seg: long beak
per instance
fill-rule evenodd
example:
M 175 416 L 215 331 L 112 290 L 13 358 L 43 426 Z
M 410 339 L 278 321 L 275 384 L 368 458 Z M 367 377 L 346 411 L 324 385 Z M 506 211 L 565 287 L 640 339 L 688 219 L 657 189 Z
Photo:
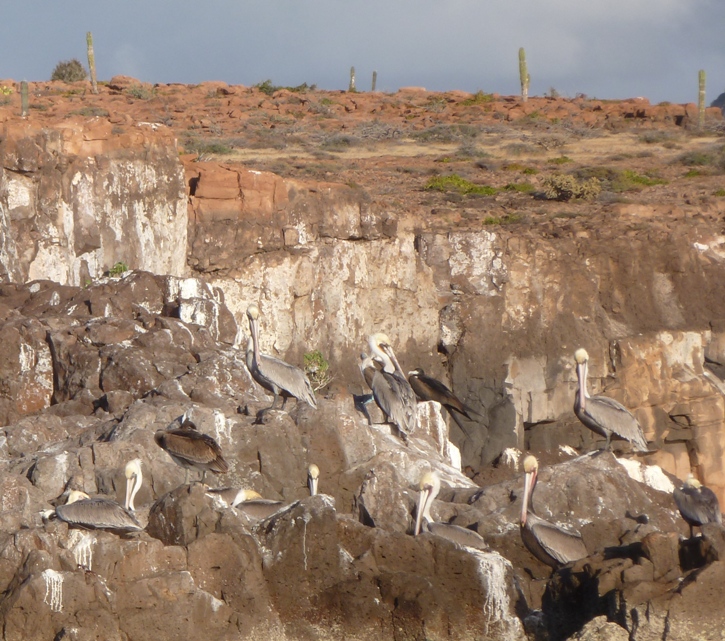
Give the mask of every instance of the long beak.
M 134 475 L 130 478 L 126 480 L 126 494 L 125 501 L 124 505 L 127 510 L 135 511 L 135 508 L 133 504 L 133 497 L 132 493 L 136 480 L 136 475 Z
M 586 400 L 588 396 L 586 385 L 587 385 L 587 363 L 586 362 L 582 363 L 577 363 L 577 374 L 579 386 L 579 391 L 580 405 L 582 409 L 585 409 L 586 404 Z
M 530 497 L 533 491 L 533 485 L 535 481 L 535 472 L 529 472 L 525 474 L 524 494 L 523 498 L 520 522 L 521 526 L 525 526 L 527 519 L 528 504 L 530 500 Z
M 430 488 L 427 488 L 420 490 L 418 503 L 417 510 L 415 527 L 414 531 L 414 535 L 417 536 L 420 532 L 422 521 L 423 516 L 426 510 L 426 505 L 429 499 L 431 492 Z
M 308 485 L 310 496 L 315 496 L 318 491 L 318 479 L 308 475 Z

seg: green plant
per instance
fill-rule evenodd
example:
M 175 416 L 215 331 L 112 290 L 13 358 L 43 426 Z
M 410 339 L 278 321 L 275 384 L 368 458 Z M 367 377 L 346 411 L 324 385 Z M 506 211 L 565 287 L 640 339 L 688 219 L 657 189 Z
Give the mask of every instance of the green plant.
M 566 156 L 558 156 L 560 157 L 552 158 L 547 160 L 547 163 L 558 165 L 560 165 L 568 163 L 573 162 L 572 159 Z
M 135 85 L 129 88 L 124 92 L 130 97 L 142 100 L 148 100 L 152 99 L 155 95 L 155 89 L 149 89 L 145 87 L 139 85 Z
M 526 102 L 528 98 L 530 80 L 530 76 L 527 70 L 527 67 L 525 51 L 522 46 L 519 50 L 519 67 L 522 102 Z
M 72 82 L 81 81 L 86 79 L 87 73 L 81 62 L 76 59 L 72 59 L 72 60 L 59 62 L 54 69 L 51 76 L 51 80 L 55 81 Z
M 108 275 L 112 277 L 119 277 L 129 269 L 127 265 L 124 262 L 120 261 L 114 264 L 108 271 Z
M 498 189 L 485 185 L 479 185 L 467 180 L 456 174 L 444 176 L 437 176 L 429 180 L 424 187 L 424 189 L 445 192 L 450 191 L 454 191 L 462 194 L 493 195 L 497 193 Z
M 0 95 L 4 96 L 8 96 L 12 95 L 13 91 L 13 89 L 9 87 L 5 86 L 1 86 L 3 87 L 0 87 Z
M 686 178 L 691 178 L 696 177 L 705 176 L 709 175 L 709 173 L 705 171 L 698 169 L 690 169 L 685 173 L 683 177 Z
M 522 218 L 516 214 L 508 214 L 500 217 L 494 216 L 488 216 L 482 220 L 482 224 L 486 226 L 491 225 L 500 225 L 511 224 L 519 221 Z
M 483 104 L 487 104 L 493 102 L 494 98 L 492 94 L 484 92 L 480 90 L 470 98 L 464 100 L 459 104 L 462 106 L 469 106 Z
M 94 106 L 86 106 L 77 110 L 71 111 L 70 114 L 76 115 L 80 115 L 86 117 L 109 117 L 109 112 L 105 109 Z
M 534 191 L 535 189 L 533 185 L 529 183 L 508 183 L 504 188 L 504 190 L 509 191 L 514 191 L 522 193 L 529 193 Z
M 577 180 L 576 176 L 565 174 L 555 174 L 543 179 L 542 184 L 544 191 L 544 196 L 548 199 L 552 200 L 565 201 L 578 198 L 588 200 L 597 197 L 601 191 L 601 184 L 599 180 L 595 178 L 591 178 L 583 181 Z
M 721 188 L 713 192 L 713 195 L 717 197 L 725 197 L 725 189 Z
M 702 130 L 704 126 L 705 114 L 706 76 L 705 70 L 700 70 L 698 74 L 699 87 L 698 98 L 698 129 Z
M 334 378 L 329 371 L 329 363 L 318 349 L 304 354 L 303 358 L 304 370 L 309 379 L 314 391 L 318 391 L 330 384 Z
M 92 93 L 97 94 L 98 93 L 97 80 L 96 74 L 95 59 L 94 53 L 92 32 L 88 31 L 87 34 L 87 55 L 89 67 L 92 89 Z

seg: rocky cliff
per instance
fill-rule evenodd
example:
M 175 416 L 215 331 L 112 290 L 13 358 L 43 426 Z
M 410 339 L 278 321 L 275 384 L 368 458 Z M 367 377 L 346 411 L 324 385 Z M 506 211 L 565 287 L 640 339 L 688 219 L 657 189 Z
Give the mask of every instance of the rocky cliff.
M 692 470 L 725 500 L 722 299 L 718 294 L 723 268 L 720 201 L 613 202 L 589 218 L 581 213 L 524 224 L 485 225 L 471 202 L 461 218 L 435 212 L 432 218 L 356 184 L 288 177 L 227 162 L 202 162 L 178 156 L 174 134 L 162 125 L 98 119 L 45 127 L 6 118 L 0 150 L 2 370 L 0 374 L 4 470 L 3 627 L 5 638 L 92 638 L 102 628 L 106 638 L 185 638 L 202 630 L 207 638 L 523 638 L 563 638 L 603 614 L 638 638 L 686 638 L 696 618 L 688 603 L 702 602 L 719 574 L 720 545 L 717 530 L 692 543 L 677 540 L 686 527 L 673 511 L 672 482 L 645 468 L 624 468 L 609 454 L 561 462 L 594 446 L 594 437 L 573 418 L 574 349 L 585 345 L 591 354 L 590 386 L 620 400 L 637 415 L 654 452 L 643 459 L 682 479 Z M 436 404 L 420 404 L 421 429 L 407 448 L 388 427 L 368 425 L 355 400 L 364 391 L 357 356 L 374 330 L 388 333 L 406 370 L 419 366 L 448 382 L 481 417 L 449 429 Z M 183 472 L 153 441 L 153 434 L 186 414 L 219 442 L 231 466 L 222 484 L 250 487 L 289 506 L 258 523 L 208 497 L 201 484 L 183 484 Z M 536 450 L 550 467 L 550 492 L 539 490 L 543 515 L 581 528 L 591 558 L 553 576 L 524 550 L 516 527 L 521 485 L 507 448 Z M 244 366 L 245 308 L 254 300 L 262 309 L 262 350 L 301 365 L 304 354 L 320 349 L 335 375 L 316 411 L 304 406 L 256 420 L 268 400 Z M 136 503 L 148 509 L 148 532 L 133 540 L 40 521 L 39 510 L 64 499 L 69 488 L 123 499 L 122 464 L 140 456 L 147 479 Z M 490 550 L 478 553 L 429 535 L 409 537 L 418 480 L 432 466 L 451 488 L 437 504 L 437 515 L 482 533 Z M 323 496 L 304 498 L 305 467 L 311 461 L 321 466 Z M 719 630 L 723 619 L 715 608 L 702 624 Z M 486 207 L 509 208 L 520 202 L 494 198 Z

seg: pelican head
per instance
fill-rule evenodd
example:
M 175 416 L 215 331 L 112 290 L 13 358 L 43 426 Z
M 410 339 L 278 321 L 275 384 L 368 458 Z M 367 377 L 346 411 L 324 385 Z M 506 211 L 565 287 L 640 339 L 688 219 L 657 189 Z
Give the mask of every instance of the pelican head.
M 389 350 L 391 349 L 391 341 L 385 333 L 379 332 L 369 336 L 369 344 L 373 359 L 378 360 L 383 363 L 384 370 L 389 373 L 393 373 L 395 370 Z
M 250 321 L 255 321 L 259 318 L 260 314 L 259 307 L 253 303 L 248 306 L 246 313 Z
M 576 363 L 580 365 L 585 363 L 589 360 L 589 356 L 587 352 L 584 348 L 580 348 L 576 350 L 574 355 Z
M 91 497 L 87 493 L 77 490 L 72 490 L 69 494 L 67 499 L 66 504 L 69 505 L 78 501 L 88 499 Z
M 309 491 L 311 496 L 316 496 L 318 489 L 319 473 L 320 475 L 319 467 L 313 463 L 308 466 L 307 473 Z
M 532 497 L 538 473 L 538 460 L 532 455 L 528 455 L 523 462 L 523 468 L 525 473 L 524 494 L 522 502 L 522 507 L 520 523 L 522 527 L 526 524 L 528 507 Z
M 420 532 L 423 519 L 428 522 L 433 521 L 430 512 L 430 508 L 433 501 L 440 491 L 440 480 L 438 476 L 435 472 L 429 471 L 424 474 L 419 483 L 419 499 L 416 517 L 416 521 L 414 533 L 417 536 Z
M 690 473 L 684 483 L 684 486 L 689 488 L 698 489 L 702 488 L 701 482 Z
M 124 505 L 127 510 L 135 511 L 134 499 L 141 486 L 143 478 L 141 467 L 141 460 L 137 458 L 128 462 L 125 467 L 126 487 L 126 497 Z

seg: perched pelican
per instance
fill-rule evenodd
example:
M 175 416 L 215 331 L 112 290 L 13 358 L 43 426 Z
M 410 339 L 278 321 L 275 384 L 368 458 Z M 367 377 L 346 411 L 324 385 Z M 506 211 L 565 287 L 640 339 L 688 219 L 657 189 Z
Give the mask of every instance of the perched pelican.
M 520 523 L 520 532 L 524 544 L 531 553 L 539 560 L 555 569 L 568 563 L 588 556 L 588 552 L 579 534 L 569 532 L 537 516 L 534 511 L 533 504 L 533 495 L 537 480 L 538 470 L 538 461 L 534 456 L 530 455 L 524 459 L 525 482 Z
M 433 501 L 440 491 L 440 480 L 436 472 L 427 472 L 422 477 L 419 485 L 420 491 L 414 532 L 416 536 L 424 529 L 437 536 L 448 540 L 459 545 L 484 550 L 489 549 L 483 538 L 475 531 L 454 524 L 434 522 L 430 514 L 430 509 Z
M 266 518 L 285 506 L 284 502 L 265 499 L 256 491 L 244 488 L 240 489 L 234 488 L 210 488 L 205 492 L 211 496 L 216 495 L 225 503 L 230 507 L 235 508 L 251 518 L 261 520 Z
M 90 498 L 88 494 L 74 489 L 69 494 L 66 504 L 57 506 L 55 510 L 55 516 L 69 525 L 92 529 L 106 529 L 125 533 L 144 530 L 132 513 L 112 499 L 100 497 Z M 138 477 L 134 482 L 134 495 L 140 484 Z
M 407 437 L 417 426 L 417 401 L 415 393 L 403 373 L 393 351 L 387 336 L 381 332 L 369 336 L 369 343 L 373 356 L 364 358 L 361 364 L 361 370 L 373 393 L 374 399 L 389 421 L 396 425 L 403 439 L 407 441 Z M 378 368 L 374 361 L 379 361 L 383 365 L 382 370 Z
M 468 436 L 468 432 L 464 427 L 459 417 L 454 411 L 464 416 L 469 420 L 473 420 L 471 414 L 479 414 L 465 404 L 444 384 L 436 379 L 426 375 L 422 368 L 416 368 L 408 373 L 408 381 L 419 399 L 423 401 L 436 401 L 446 408 L 461 430 Z
M 318 484 L 320 471 L 317 465 L 313 463 L 308 466 L 307 473 L 307 482 L 310 494 L 310 496 L 315 496 L 318 491 Z
M 635 417 L 620 402 L 605 396 L 590 396 L 587 390 L 588 355 L 585 349 L 581 348 L 574 353 L 577 366 L 578 388 L 575 396 L 574 411 L 579 420 L 592 431 L 606 438 L 605 449 L 609 450 L 611 437 L 614 435 L 630 442 L 638 451 L 648 451 L 648 445 L 641 428 Z
M 283 399 L 282 408 L 284 409 L 287 399 L 291 396 L 306 402 L 313 408 L 318 408 L 311 384 L 303 370 L 278 359 L 260 352 L 258 337 L 258 320 L 260 313 L 258 305 L 250 304 L 247 310 L 251 336 L 247 346 L 246 360 L 249 371 L 256 382 L 274 395 L 273 405 L 268 409 L 275 409 L 280 395 Z
M 176 463 L 186 469 L 185 483 L 188 483 L 189 469 L 201 470 L 202 474 L 201 480 L 204 481 L 206 471 L 210 471 L 216 474 L 222 474 L 228 472 L 228 465 L 223 456 L 220 447 L 212 437 L 197 431 L 195 424 L 186 418 L 180 428 L 159 430 L 155 434 L 154 439 L 157 445 L 167 452 Z
M 690 538 L 692 538 L 694 526 L 701 526 L 707 523 L 717 523 L 722 524 L 722 517 L 718 499 L 714 492 L 700 483 L 691 473 L 682 486 L 674 489 L 673 496 L 681 515 L 690 527 Z

